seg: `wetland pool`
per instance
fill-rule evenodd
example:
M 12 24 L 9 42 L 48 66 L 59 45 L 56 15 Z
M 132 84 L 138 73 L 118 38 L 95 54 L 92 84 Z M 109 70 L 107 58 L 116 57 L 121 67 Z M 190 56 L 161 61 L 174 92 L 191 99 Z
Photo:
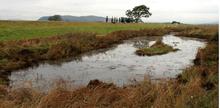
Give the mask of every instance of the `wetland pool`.
M 115 84 L 119 86 L 130 84 L 134 81 L 139 81 L 143 80 L 145 76 L 149 76 L 151 79 L 170 78 L 174 78 L 186 68 L 193 65 L 193 60 L 195 59 L 197 52 L 199 48 L 205 47 L 206 43 L 204 40 L 194 38 L 182 37 L 178 37 L 171 35 L 166 35 L 162 37 L 140 37 L 127 40 L 120 44 L 112 48 L 99 50 L 90 52 L 82 55 L 76 59 L 72 59 L 68 61 L 59 63 L 58 64 L 44 63 L 37 66 L 10 73 L 12 74 L 9 76 L 10 82 L 10 87 L 15 88 L 30 86 L 39 89 L 47 89 L 54 85 L 55 82 L 60 81 L 64 81 L 70 85 L 78 85 L 82 86 L 87 85 L 90 80 L 98 79 L 102 81 Z M 161 38 L 164 43 L 169 45 L 180 50 L 162 55 L 150 56 L 139 56 L 134 53 L 139 48 L 153 45 L 158 38 Z

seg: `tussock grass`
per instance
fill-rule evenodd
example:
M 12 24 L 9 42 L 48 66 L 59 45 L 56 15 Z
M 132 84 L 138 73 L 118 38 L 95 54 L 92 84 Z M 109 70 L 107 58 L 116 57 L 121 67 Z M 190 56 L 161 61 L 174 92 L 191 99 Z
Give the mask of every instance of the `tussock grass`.
M 175 49 L 171 46 L 167 45 L 162 42 L 162 40 L 158 40 L 157 42 L 156 40 L 156 43 L 150 47 L 144 48 L 143 48 L 136 50 L 136 54 L 141 56 L 145 56 L 145 55 L 149 56 L 160 55 L 165 54 L 171 52 L 177 51 L 179 49 Z
M 215 37 L 216 34 L 218 30 L 218 25 L 199 25 L 197 26 L 193 26 L 189 27 L 185 26 L 184 28 L 184 26 L 177 28 L 170 28 L 174 31 L 178 31 L 179 32 L 175 35 L 180 36 L 195 37 L 197 38 L 210 39 L 214 37 Z
M 218 42 L 219 42 L 217 30 L 218 29 L 212 30 L 212 27 L 206 29 L 202 28 L 196 28 L 202 30 L 201 34 L 206 34 L 201 37 L 207 39 L 208 44 L 207 44 L 206 48 L 200 49 L 194 61 L 196 65 L 186 69 L 175 79 L 163 79 L 156 83 L 151 82 L 151 80 L 147 79 L 132 86 L 117 87 L 112 84 L 107 84 L 96 80 L 90 82 L 88 86 L 72 90 L 64 87 L 60 87 L 53 89 L 47 93 L 42 93 L 29 88 L 24 88 L 13 90 L 3 85 L 0 86 L 0 106 L 3 108 L 12 108 L 16 107 L 29 108 L 54 108 L 85 107 L 101 107 L 99 108 L 108 107 L 106 108 L 112 107 L 151 108 L 153 107 L 158 108 L 218 108 L 218 86 L 219 82 L 218 73 Z M 167 28 L 162 30 L 156 29 L 150 29 L 135 31 L 130 30 L 113 32 L 104 37 L 97 36 L 92 33 L 84 34 L 70 34 L 62 36 L 62 38 L 59 36 L 42 39 L 36 39 L 17 41 L 0 42 L 1 50 L 0 59 L 1 57 L 1 69 L 11 65 L 14 68 L 18 68 L 15 66 L 22 64 L 22 66 L 28 65 L 35 61 L 51 59 L 57 59 L 73 55 L 95 49 L 109 47 L 113 44 L 122 42 L 122 40 L 138 36 L 158 35 L 178 31 L 180 35 L 185 30 L 191 31 L 189 30 L 195 30 L 190 28 Z M 196 32 L 188 33 L 186 31 L 185 36 L 199 37 Z M 7 77 L 8 72 L 3 72 Z

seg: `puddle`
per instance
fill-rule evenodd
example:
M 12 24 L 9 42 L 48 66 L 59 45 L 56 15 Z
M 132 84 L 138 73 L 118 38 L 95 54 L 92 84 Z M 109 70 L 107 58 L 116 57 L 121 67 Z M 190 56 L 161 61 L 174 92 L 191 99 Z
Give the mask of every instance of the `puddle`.
M 189 66 L 193 65 L 193 60 L 194 60 L 198 50 L 198 48 L 205 46 L 205 42 L 201 40 L 193 38 L 179 37 L 174 36 L 170 35 L 165 36 L 161 37 L 164 43 L 172 46 L 181 50 L 175 52 L 171 52 L 167 54 L 163 55 L 151 56 L 137 56 L 135 53 L 136 49 L 142 47 L 150 46 L 155 43 L 155 40 L 160 37 L 145 37 L 137 38 L 125 41 L 121 44 L 117 46 L 106 51 L 95 51 L 91 53 L 86 54 L 77 60 L 73 60 L 68 62 L 63 62 L 58 65 L 47 64 L 49 63 L 39 65 L 39 66 L 17 71 L 12 73 L 10 77 L 10 86 L 13 88 L 31 86 L 38 89 L 47 89 L 51 87 L 56 81 L 65 81 L 69 84 L 74 85 L 87 85 L 90 80 L 97 79 L 101 80 L 105 82 L 112 82 L 119 86 L 130 84 L 132 80 L 141 81 L 147 75 L 149 75 L 151 79 L 166 78 L 173 78 L 178 74 L 182 72 L 182 70 Z

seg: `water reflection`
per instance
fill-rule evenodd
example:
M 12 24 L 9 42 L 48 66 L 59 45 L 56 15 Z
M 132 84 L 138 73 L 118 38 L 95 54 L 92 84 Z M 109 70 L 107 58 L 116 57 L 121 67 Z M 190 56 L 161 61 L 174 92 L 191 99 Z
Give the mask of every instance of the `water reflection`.
M 129 84 L 131 80 L 143 80 L 145 75 L 149 75 L 153 79 L 161 78 L 174 77 L 184 69 L 188 66 L 192 65 L 192 60 L 195 59 L 195 56 L 199 47 L 204 47 L 206 43 L 201 40 L 190 38 L 183 38 L 177 37 L 170 35 L 162 36 L 162 41 L 166 44 L 168 44 L 181 50 L 176 52 L 172 52 L 164 55 L 152 56 L 137 56 L 135 53 L 136 49 L 143 47 L 150 46 L 156 42 L 154 41 L 161 37 L 143 37 L 125 41 L 124 43 L 114 47 L 114 48 L 96 51 L 91 52 L 75 59 L 70 59 L 65 62 L 61 62 L 53 63 L 48 63 L 42 64 L 36 67 L 31 68 L 24 70 L 13 72 L 9 79 L 11 80 L 10 85 L 15 88 L 20 87 L 31 86 L 40 89 L 47 89 L 54 85 L 54 82 L 62 80 L 66 81 L 70 84 L 79 85 L 86 85 L 90 80 L 97 79 L 107 82 L 112 82 L 120 86 L 125 84 Z

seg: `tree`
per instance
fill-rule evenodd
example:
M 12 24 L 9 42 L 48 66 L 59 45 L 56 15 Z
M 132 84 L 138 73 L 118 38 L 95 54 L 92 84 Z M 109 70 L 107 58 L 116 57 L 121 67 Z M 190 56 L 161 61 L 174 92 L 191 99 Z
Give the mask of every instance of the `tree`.
M 181 23 L 176 21 L 172 21 L 172 24 L 181 24 Z
M 106 16 L 106 24 L 108 21 L 108 16 Z
M 128 23 L 133 23 L 134 21 L 134 19 L 132 18 L 125 18 L 125 22 Z
M 50 21 L 62 21 L 62 17 L 59 15 L 53 15 L 55 16 L 51 16 L 47 19 Z
M 125 23 L 126 21 L 125 22 L 125 17 L 121 17 L 120 20 L 121 18 L 121 23 Z
M 126 12 L 126 16 L 129 18 L 133 18 L 133 14 L 131 10 L 127 10 Z
M 126 12 L 126 16 L 129 17 L 125 19 L 126 24 L 127 23 L 131 23 L 134 22 L 133 13 L 131 10 L 127 10 Z
M 149 9 L 148 7 L 144 5 L 139 5 L 141 6 L 137 6 L 132 9 L 132 12 L 131 10 L 127 10 L 126 13 L 126 15 L 130 18 L 134 18 L 136 23 L 141 21 L 141 17 L 143 17 L 147 18 L 151 16 L 152 15 L 149 11 L 150 7 Z

